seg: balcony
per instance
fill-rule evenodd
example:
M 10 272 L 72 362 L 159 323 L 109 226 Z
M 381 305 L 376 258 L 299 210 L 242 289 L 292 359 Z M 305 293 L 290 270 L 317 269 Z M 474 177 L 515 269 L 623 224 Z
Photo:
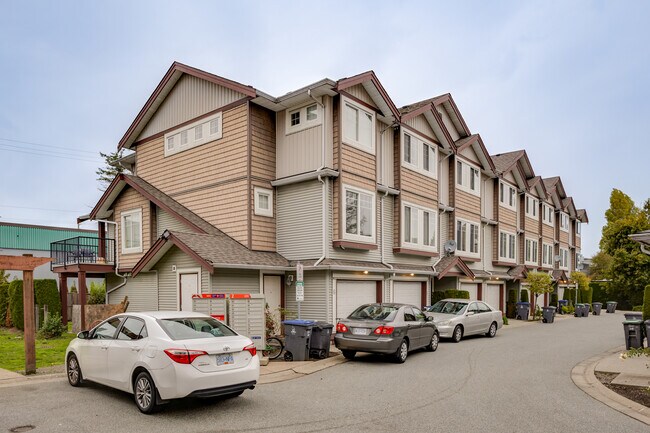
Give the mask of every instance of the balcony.
M 115 239 L 80 236 L 55 242 L 50 244 L 51 270 L 60 273 L 85 271 L 99 273 L 110 272 L 114 269 L 116 256 Z

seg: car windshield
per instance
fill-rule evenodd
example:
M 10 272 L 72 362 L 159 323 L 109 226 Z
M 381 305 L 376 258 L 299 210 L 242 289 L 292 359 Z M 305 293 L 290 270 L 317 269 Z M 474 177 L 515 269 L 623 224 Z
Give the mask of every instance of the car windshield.
M 347 317 L 353 320 L 368 320 L 389 321 L 393 321 L 396 315 L 398 308 L 393 306 L 377 305 L 362 305 Z
M 438 301 L 433 305 L 425 308 L 427 312 L 431 312 L 449 314 L 454 314 L 456 315 L 461 314 L 467 305 L 467 302 L 447 301 Z
M 158 321 L 165 332 L 174 340 L 180 340 L 204 338 L 211 338 L 227 336 L 233 336 L 237 334 L 221 322 L 209 317 L 201 318 L 192 317 L 186 318 L 162 319 Z

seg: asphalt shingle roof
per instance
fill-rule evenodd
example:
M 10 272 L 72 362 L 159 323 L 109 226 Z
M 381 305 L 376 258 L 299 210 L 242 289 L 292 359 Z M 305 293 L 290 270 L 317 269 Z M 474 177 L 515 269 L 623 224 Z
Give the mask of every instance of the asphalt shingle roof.
M 515 151 L 494 155 L 491 156 L 493 162 L 496 169 L 499 173 L 503 173 L 509 171 L 513 166 L 518 159 L 524 155 L 524 151 L 522 150 Z

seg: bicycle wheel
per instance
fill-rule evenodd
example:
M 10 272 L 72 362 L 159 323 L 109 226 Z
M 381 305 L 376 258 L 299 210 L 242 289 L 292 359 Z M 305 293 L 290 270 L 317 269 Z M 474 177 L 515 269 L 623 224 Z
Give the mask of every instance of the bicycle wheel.
M 284 348 L 284 346 L 279 338 L 275 337 L 272 337 L 266 340 L 266 348 L 265 352 L 269 358 L 269 359 L 273 360 L 278 358 L 281 354 Z

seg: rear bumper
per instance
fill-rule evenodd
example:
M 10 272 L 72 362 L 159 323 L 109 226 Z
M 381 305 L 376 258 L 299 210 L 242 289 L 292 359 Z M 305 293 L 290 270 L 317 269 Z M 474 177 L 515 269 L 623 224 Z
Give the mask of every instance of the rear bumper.
M 220 387 L 215 388 L 205 389 L 195 391 L 188 395 L 188 397 L 204 398 L 221 396 L 231 394 L 242 391 L 248 389 L 255 389 L 256 381 L 247 382 L 239 384 Z
M 337 333 L 334 338 L 335 346 L 340 350 L 350 350 L 364 352 L 386 354 L 391 354 L 396 352 L 402 340 L 390 337 L 380 337 L 376 340 L 372 340 L 358 339 Z

